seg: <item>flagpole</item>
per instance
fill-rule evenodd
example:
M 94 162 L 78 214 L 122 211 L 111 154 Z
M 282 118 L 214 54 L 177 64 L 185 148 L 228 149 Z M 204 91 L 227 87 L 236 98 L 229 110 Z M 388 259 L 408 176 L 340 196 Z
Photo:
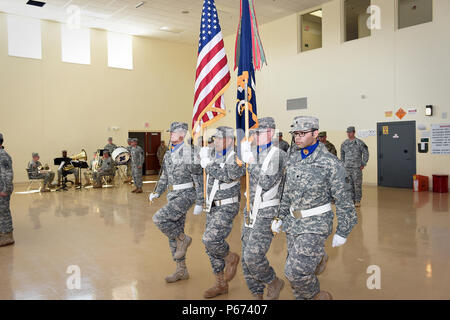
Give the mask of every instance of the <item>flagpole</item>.
M 203 183 L 204 189 L 203 187 L 204 195 L 204 201 L 203 206 L 204 204 L 204 210 L 208 209 L 207 208 L 207 181 L 206 168 L 203 168 Z M 205 138 L 205 130 L 206 129 L 202 128 L 202 135 L 203 147 L 205 147 L 207 146 L 207 142 Z
M 248 97 L 248 81 L 250 81 L 250 74 L 245 84 L 245 137 L 247 142 L 249 142 L 249 118 Z M 248 163 L 246 163 L 246 200 L 247 212 L 250 212 L 250 182 L 248 170 Z

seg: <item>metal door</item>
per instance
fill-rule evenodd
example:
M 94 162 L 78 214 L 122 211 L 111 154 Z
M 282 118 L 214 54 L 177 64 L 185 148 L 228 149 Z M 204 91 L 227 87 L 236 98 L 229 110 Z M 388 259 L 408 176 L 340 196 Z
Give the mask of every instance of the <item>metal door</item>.
M 378 186 L 405 188 L 413 188 L 413 175 L 416 174 L 416 152 L 415 148 L 416 142 L 416 125 L 415 121 L 406 121 L 402 122 L 386 122 L 377 124 L 378 140 Z

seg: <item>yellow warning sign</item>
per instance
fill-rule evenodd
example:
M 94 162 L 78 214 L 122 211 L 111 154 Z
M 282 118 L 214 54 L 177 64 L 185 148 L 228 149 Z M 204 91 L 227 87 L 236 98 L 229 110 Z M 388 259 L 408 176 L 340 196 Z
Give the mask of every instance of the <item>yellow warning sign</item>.
M 389 127 L 387 126 L 383 126 L 383 133 L 384 135 L 388 135 L 389 133 Z

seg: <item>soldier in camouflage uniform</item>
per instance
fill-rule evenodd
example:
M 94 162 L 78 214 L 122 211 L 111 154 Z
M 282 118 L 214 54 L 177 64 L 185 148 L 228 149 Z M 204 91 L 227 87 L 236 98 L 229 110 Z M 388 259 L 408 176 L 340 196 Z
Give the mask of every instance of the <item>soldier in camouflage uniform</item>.
M 166 146 L 164 141 L 161 141 L 161 143 L 159 147 L 158 148 L 157 152 L 157 156 L 160 167 L 162 167 L 164 158 L 164 156 L 167 150 L 167 146 Z
M 114 163 L 107 150 L 103 150 L 103 156 L 99 161 L 98 165 L 98 169 L 97 171 L 93 172 L 92 176 L 93 180 L 93 187 L 96 188 L 102 188 L 102 180 L 101 182 L 102 177 L 106 176 L 110 176 L 114 177 L 115 173 L 115 168 Z
M 190 278 L 185 263 L 185 256 L 188 248 L 193 239 L 184 233 L 185 220 L 187 212 L 195 202 L 194 214 L 198 214 L 202 212 L 203 195 L 202 180 L 202 170 L 197 150 L 192 151 L 191 146 L 184 142 L 188 127 L 187 123 L 175 122 L 170 125 L 170 137 L 171 145 L 169 150 L 164 157 L 164 162 L 160 177 L 156 187 L 155 192 L 149 195 L 150 202 L 159 197 L 169 188 L 167 196 L 167 204 L 155 213 L 153 217 L 153 223 L 169 238 L 169 244 L 173 259 L 176 263 L 177 267 L 175 272 L 165 278 L 166 282 L 170 283 Z
M 274 145 L 278 147 L 280 149 L 286 152 L 287 152 L 290 146 L 289 143 L 284 140 L 283 139 L 283 134 L 282 132 L 278 132 L 276 136 L 277 136 L 277 139 L 274 140 Z
M 29 162 L 28 167 L 29 173 L 30 171 L 31 178 L 36 179 L 43 179 L 43 185 L 41 189 L 40 188 L 40 192 L 50 192 L 49 188 L 55 176 L 55 172 L 48 170 L 39 170 L 39 168 L 43 166 L 39 160 L 40 158 L 38 153 L 33 152 L 32 155 L 32 160 Z
M 360 207 L 360 203 L 362 196 L 362 180 L 363 176 L 362 171 L 367 164 L 369 157 L 369 153 L 367 145 L 361 140 L 355 137 L 355 128 L 356 127 L 352 126 L 347 128 L 348 139 L 343 142 L 341 146 L 341 160 L 344 164 L 349 176 L 350 180 L 350 184 L 352 188 L 352 197 L 356 207 Z
M 75 178 L 75 185 L 78 185 L 79 183 L 79 170 L 75 168 L 72 169 L 67 171 L 66 171 L 63 166 L 62 168 L 59 168 L 57 172 L 58 174 L 58 187 L 60 186 L 62 175 L 62 174 L 64 170 L 67 174 L 74 174 Z M 67 155 L 67 151 L 63 149 L 62 153 L 62 157 L 70 160 Z M 65 163 L 64 167 L 70 165 L 70 163 Z
M 334 155 L 337 156 L 337 151 L 335 147 L 331 142 L 327 140 L 327 132 L 325 131 L 323 131 L 319 133 L 318 138 L 320 142 L 324 144 L 328 151 Z
M 351 199 L 350 188 L 346 171 L 342 163 L 327 150 L 325 146 L 317 141 L 318 135 L 319 122 L 316 117 L 295 117 L 291 130 L 295 138 L 295 144 L 290 153 L 286 170 L 286 179 L 281 202 L 279 219 L 273 220 L 272 229 L 276 234 L 282 230 L 286 232 L 287 238 L 288 254 L 285 266 L 285 274 L 291 285 L 296 299 L 332 299 L 331 294 L 325 291 L 320 291 L 320 285 L 316 274 L 319 266 L 325 254 L 324 247 L 325 241 L 332 232 L 334 215 L 330 202 L 334 198 L 338 223 L 332 246 L 336 247 L 344 244 L 350 232 L 357 221 L 356 211 Z
M 131 183 L 132 179 L 132 175 L 131 160 L 131 156 L 128 162 L 127 161 L 126 174 L 126 178 L 124 181 L 124 183 Z M 132 138 L 128 138 L 127 141 L 127 146 L 126 148 L 127 150 L 130 154 L 131 155 L 132 142 Z
M 13 191 L 13 177 L 12 160 L 8 153 L 4 150 L 3 145 L 3 136 L 0 132 L 0 246 L 4 246 L 9 245 L 14 243 L 13 232 L 13 226 L 11 214 L 10 209 L 10 197 Z
M 113 152 L 117 147 L 118 146 L 113 143 L 113 138 L 111 137 L 109 137 L 107 141 L 109 142 L 105 145 L 104 149 L 108 150 L 110 155 L 112 155 Z
M 273 237 L 271 226 L 272 219 L 278 215 L 278 211 L 282 188 L 282 180 L 286 159 L 286 153 L 272 144 L 272 139 L 275 132 L 275 122 L 273 118 L 269 117 L 259 119 L 259 128 L 254 130 L 256 145 L 252 148 L 252 142 L 243 142 L 241 149 L 242 160 L 249 165 L 248 170 L 250 185 L 250 195 L 250 208 L 245 207 L 245 217 L 242 232 L 242 263 L 245 280 L 251 292 L 256 299 L 263 299 L 264 289 L 268 283 L 267 299 L 278 299 L 280 293 L 284 286 L 284 281 L 277 277 L 266 256 L 271 244 Z
M 234 218 L 239 211 L 240 205 L 240 179 L 245 173 L 244 167 L 236 162 L 237 155 L 234 149 L 234 129 L 230 127 L 222 126 L 216 129 L 214 144 L 215 144 L 215 158 L 211 158 L 211 151 L 210 147 L 203 147 L 200 152 L 201 162 L 201 166 L 206 170 L 207 178 L 207 193 L 206 210 L 207 214 L 206 227 L 202 240 L 206 248 L 216 279 L 216 284 L 204 293 L 204 298 L 212 298 L 228 292 L 228 282 L 234 278 L 240 257 L 237 254 L 230 251 L 229 245 L 225 240 L 231 232 Z
M 135 186 L 135 189 L 131 191 L 134 193 L 141 193 L 143 192 L 142 188 L 143 184 L 142 177 L 142 166 L 145 160 L 144 153 L 143 149 L 139 146 L 138 145 L 138 139 L 133 137 L 132 141 L 131 156 L 131 161 L 132 175 Z

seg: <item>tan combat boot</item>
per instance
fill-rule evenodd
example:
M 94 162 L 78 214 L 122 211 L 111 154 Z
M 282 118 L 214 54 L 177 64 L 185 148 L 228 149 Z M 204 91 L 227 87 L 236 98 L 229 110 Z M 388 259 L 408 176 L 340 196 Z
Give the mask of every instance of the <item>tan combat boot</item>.
M 143 192 L 142 188 L 137 188 L 135 191 L 135 193 L 143 193 Z
M 223 272 L 216 274 L 216 282 L 213 287 L 212 287 L 205 291 L 204 296 L 205 299 L 213 298 L 219 295 L 228 293 L 228 283 L 225 281 L 224 272 Z
M 138 190 L 137 189 L 136 187 L 135 189 L 130 192 L 134 193 Z
M 179 261 L 181 262 L 177 262 L 177 266 L 176 271 L 172 274 L 166 277 L 165 280 L 168 283 L 172 283 L 181 280 L 185 280 L 189 278 L 189 274 L 186 267 L 185 261 Z
M 313 300 L 333 300 L 332 296 L 329 292 L 325 291 L 321 291 L 315 296 L 314 296 Z
M 236 273 L 239 262 L 240 257 L 236 253 L 230 252 L 229 253 L 225 258 L 225 270 L 224 268 L 225 279 L 227 282 L 231 281 L 234 277 Z
M 184 234 L 180 234 L 177 238 L 176 240 L 177 244 L 176 251 L 173 257 L 176 260 L 180 259 L 186 255 L 187 248 L 189 247 L 192 241 L 192 238 L 187 235 Z
M 279 297 L 281 291 L 284 287 L 284 282 L 283 280 L 278 278 L 279 277 L 275 277 L 275 279 L 270 283 L 268 285 L 267 299 L 270 300 L 277 300 Z
M 263 294 L 253 294 L 254 300 L 263 300 Z
M 0 233 L 0 247 L 14 244 L 13 232 L 9 232 L 11 233 Z
M 315 274 L 318 275 L 322 274 L 323 273 L 325 269 L 327 264 L 328 256 L 325 252 L 320 262 L 315 271 Z

